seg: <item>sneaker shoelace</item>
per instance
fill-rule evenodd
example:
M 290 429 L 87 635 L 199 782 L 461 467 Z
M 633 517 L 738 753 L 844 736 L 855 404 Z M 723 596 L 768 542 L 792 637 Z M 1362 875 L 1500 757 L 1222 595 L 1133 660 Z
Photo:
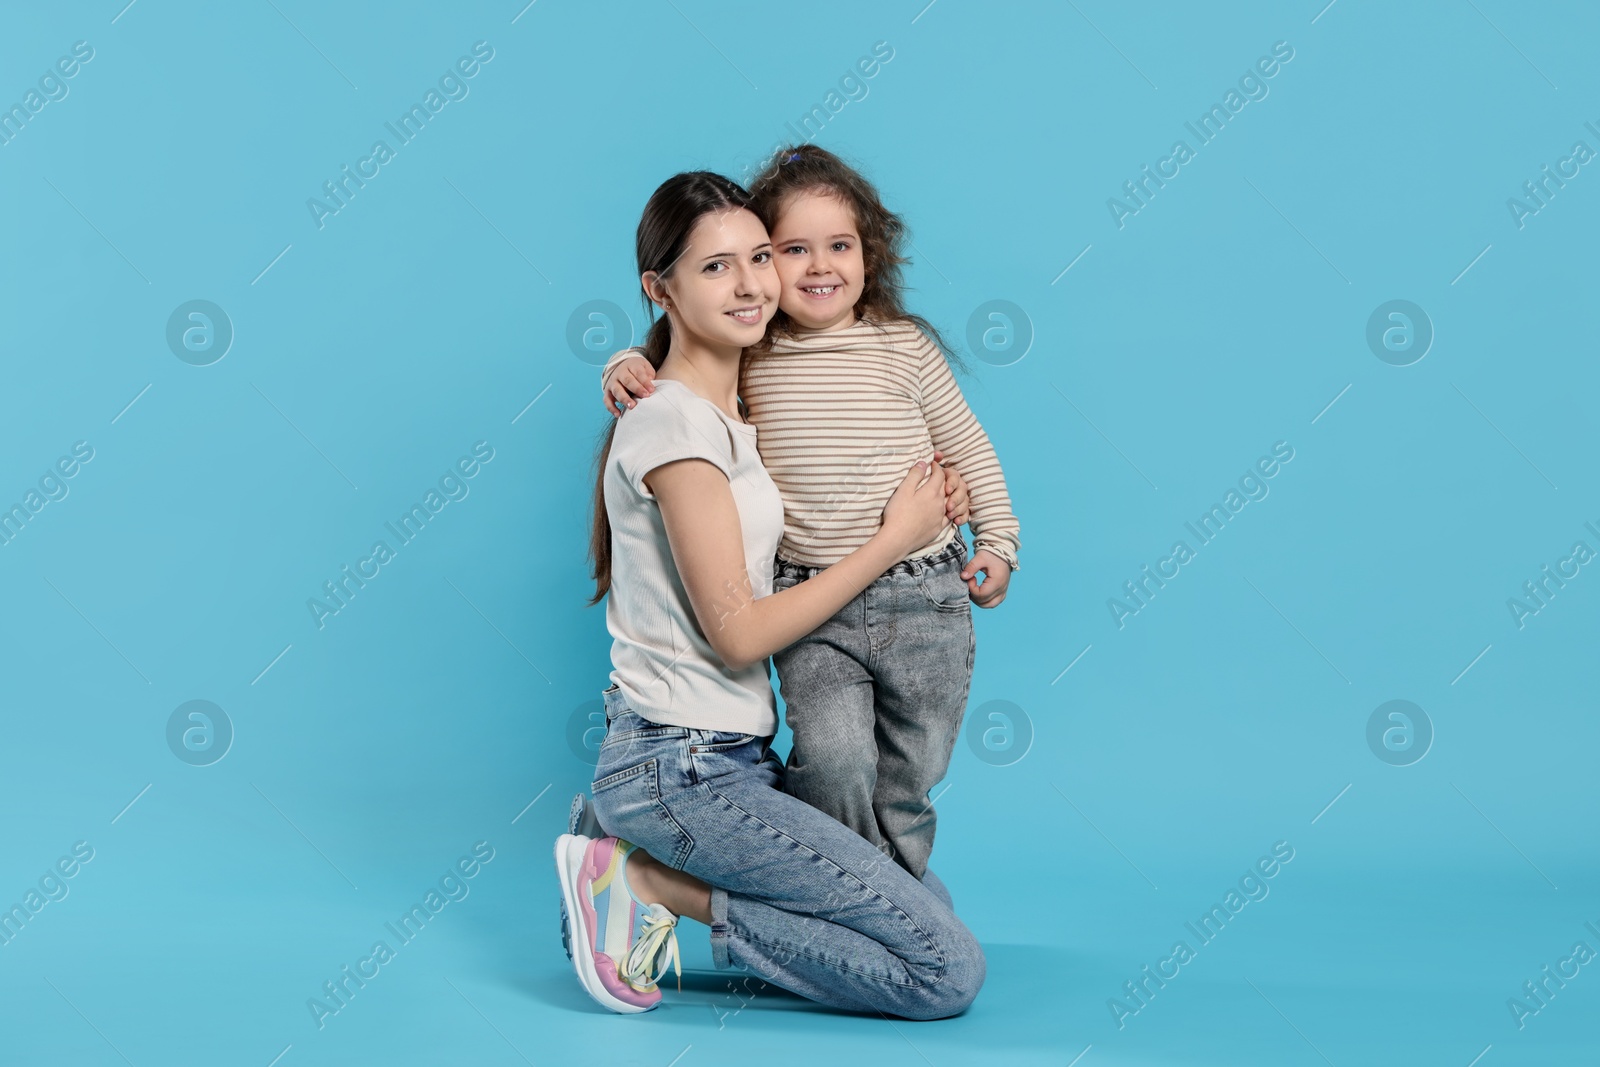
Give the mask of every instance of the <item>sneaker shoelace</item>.
M 620 977 L 635 989 L 643 991 L 655 986 L 671 966 L 677 976 L 681 993 L 681 967 L 679 950 L 675 935 L 676 917 L 659 905 L 651 905 L 643 921 L 643 929 L 635 939 L 619 971 Z

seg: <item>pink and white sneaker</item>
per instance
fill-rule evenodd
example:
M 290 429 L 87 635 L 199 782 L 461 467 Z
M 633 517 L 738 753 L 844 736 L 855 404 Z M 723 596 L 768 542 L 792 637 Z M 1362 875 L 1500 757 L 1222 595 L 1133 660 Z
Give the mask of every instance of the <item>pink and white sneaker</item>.
M 676 917 L 660 904 L 647 904 L 633 895 L 626 878 L 626 861 L 635 846 L 614 837 L 595 839 L 565 833 L 556 840 L 554 856 L 561 883 L 573 964 L 581 985 L 598 1003 L 617 1013 L 639 1013 L 656 1007 L 662 999 L 658 984 L 669 966 L 682 975 L 675 933 Z

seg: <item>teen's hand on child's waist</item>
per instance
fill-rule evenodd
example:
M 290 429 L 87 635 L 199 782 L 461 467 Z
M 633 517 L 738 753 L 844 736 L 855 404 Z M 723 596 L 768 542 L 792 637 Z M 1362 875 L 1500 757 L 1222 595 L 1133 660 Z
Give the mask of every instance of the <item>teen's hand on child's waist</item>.
M 1011 574 L 1009 565 L 993 553 L 985 549 L 980 549 L 973 553 L 961 572 L 961 577 L 967 581 L 970 596 L 974 604 L 981 608 L 996 608 L 1005 598 Z M 974 576 L 980 571 L 986 572 L 981 585 Z
M 888 535 L 895 545 L 906 552 L 925 544 L 945 528 L 944 505 L 945 468 L 920 459 L 908 472 L 905 478 L 886 503 L 883 511 L 881 532 Z

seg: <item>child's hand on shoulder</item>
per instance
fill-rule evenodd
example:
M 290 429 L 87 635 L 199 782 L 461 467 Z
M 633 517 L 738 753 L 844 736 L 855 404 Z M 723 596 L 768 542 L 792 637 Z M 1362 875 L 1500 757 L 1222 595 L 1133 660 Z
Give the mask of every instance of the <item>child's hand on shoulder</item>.
M 622 408 L 635 407 L 636 399 L 652 395 L 655 369 L 643 355 L 635 354 L 617 365 L 604 380 L 602 386 L 603 402 L 608 412 L 615 417 L 621 416 Z
M 974 604 L 981 608 L 995 608 L 1005 599 L 1011 573 L 1011 567 L 998 556 L 984 548 L 973 553 L 961 572 L 961 577 L 967 581 L 970 596 Z M 980 570 L 986 573 L 981 585 L 975 576 Z

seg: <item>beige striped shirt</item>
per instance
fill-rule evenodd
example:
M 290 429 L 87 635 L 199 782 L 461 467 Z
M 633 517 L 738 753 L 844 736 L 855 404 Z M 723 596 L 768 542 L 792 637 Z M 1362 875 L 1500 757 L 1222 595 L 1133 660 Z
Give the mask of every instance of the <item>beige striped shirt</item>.
M 1004 476 L 990 440 L 966 402 L 942 352 L 913 322 L 897 321 L 882 326 L 865 322 L 832 332 L 807 332 L 775 340 L 770 351 L 748 351 L 742 366 L 740 393 L 757 434 L 760 458 L 784 499 L 785 518 L 778 556 L 801 565 L 823 567 L 834 564 L 865 543 L 880 527 L 883 508 L 913 463 L 939 449 L 969 484 L 974 549 L 987 549 L 1017 570 L 1020 539 Z M 935 554 L 959 535 L 948 521 L 937 538 L 904 558 Z M 638 350 L 628 350 L 613 356 L 604 373 Z

